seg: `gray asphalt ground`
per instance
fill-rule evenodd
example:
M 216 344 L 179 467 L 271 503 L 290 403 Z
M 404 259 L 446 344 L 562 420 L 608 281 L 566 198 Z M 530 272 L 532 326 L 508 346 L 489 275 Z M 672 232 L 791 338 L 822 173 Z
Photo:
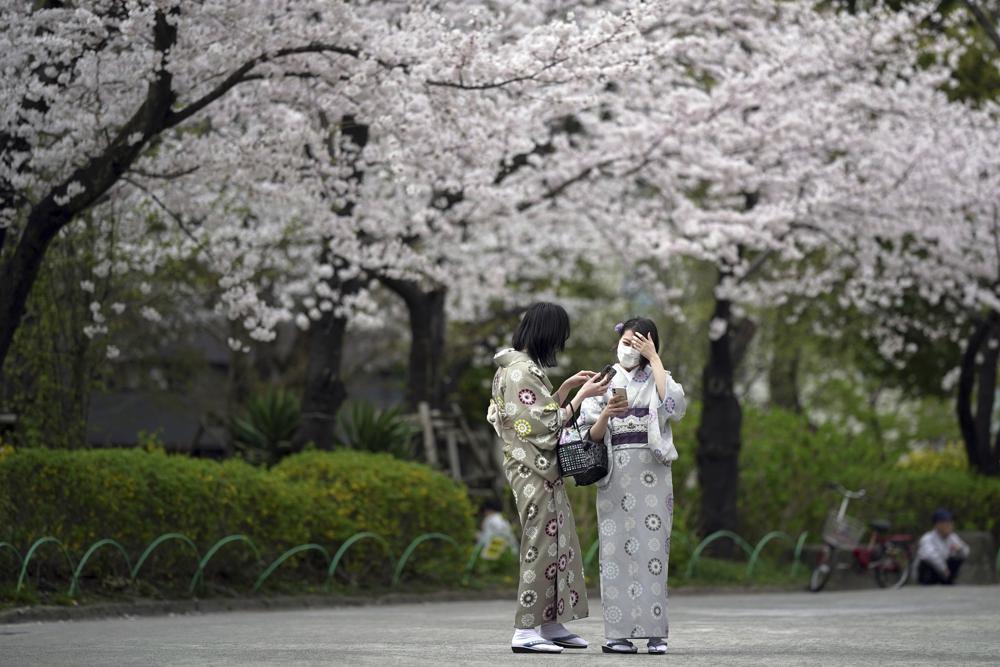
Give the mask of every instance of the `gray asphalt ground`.
M 814 664 L 870 665 L 875 664 L 1000 664 L 1000 587 L 909 588 L 899 591 L 676 595 L 671 600 L 670 653 L 666 656 L 611 656 L 600 653 L 599 600 L 591 600 L 596 616 L 573 624 L 573 629 L 593 642 L 590 649 L 553 656 L 514 655 L 509 648 L 512 601 L 451 602 L 291 611 L 239 612 L 147 618 L 0 625 L 0 665 L 414 665 L 500 665 L 544 662 L 606 664 L 657 660 L 692 665 L 749 664 L 783 665 Z

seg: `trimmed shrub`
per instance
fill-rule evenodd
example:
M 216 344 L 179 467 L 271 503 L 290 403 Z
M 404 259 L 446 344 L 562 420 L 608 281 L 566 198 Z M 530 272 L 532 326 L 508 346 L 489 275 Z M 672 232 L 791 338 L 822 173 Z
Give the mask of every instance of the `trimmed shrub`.
M 474 510 L 464 486 L 422 464 L 401 461 L 390 455 L 341 450 L 333 453 L 307 452 L 288 457 L 271 470 L 276 478 L 307 484 L 315 500 L 306 519 L 310 532 L 324 540 L 333 539 L 327 531 L 333 526 L 350 525 L 356 530 L 369 530 L 384 536 L 397 559 L 414 537 L 427 532 L 442 532 L 454 538 L 463 548 L 474 543 Z M 438 545 L 421 546 L 425 555 L 415 557 L 414 568 L 423 575 L 459 570 L 452 559 L 462 556 L 451 549 Z M 357 546 L 359 552 L 370 553 L 377 548 L 373 543 Z M 435 555 L 450 554 L 442 560 Z
M 356 452 L 310 453 L 290 457 L 271 473 L 234 459 L 222 463 L 134 450 L 53 450 L 31 449 L 0 457 L 0 540 L 15 544 L 23 553 L 36 538 L 50 534 L 62 540 L 75 560 L 96 540 L 107 537 L 120 541 L 134 560 L 155 537 L 167 532 L 181 532 L 193 539 L 203 553 L 220 538 L 233 533 L 244 533 L 256 543 L 267 563 L 292 546 L 315 541 L 331 551 L 355 532 L 368 529 L 389 538 L 397 557 L 411 538 L 425 531 L 447 532 L 464 546 L 471 544 L 473 509 L 463 489 L 444 476 L 418 464 L 403 463 L 390 457 Z M 210 564 L 211 579 L 248 581 L 262 570 L 251 551 L 242 544 L 227 544 Z M 194 554 L 175 542 L 157 552 L 144 576 L 159 579 L 173 572 L 186 579 L 195 569 Z M 454 550 L 436 550 L 435 555 L 453 571 L 461 568 L 462 555 Z M 87 571 L 100 572 L 105 559 L 98 559 Z M 360 561 L 364 552 L 351 550 L 349 560 Z M 414 566 L 426 565 L 426 554 L 415 557 Z M 55 565 L 57 553 L 40 554 Z M 384 570 L 377 581 L 385 582 Z

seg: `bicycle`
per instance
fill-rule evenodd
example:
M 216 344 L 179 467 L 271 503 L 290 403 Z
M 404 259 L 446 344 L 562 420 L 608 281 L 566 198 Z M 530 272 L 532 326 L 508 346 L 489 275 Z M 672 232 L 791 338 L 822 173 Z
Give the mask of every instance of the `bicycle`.
M 824 525 L 823 534 L 824 543 L 817 558 L 817 563 L 810 577 L 809 591 L 820 592 L 827 583 L 834 568 L 839 569 L 849 569 L 853 565 L 862 571 L 873 571 L 878 587 L 898 589 L 907 583 L 910 571 L 912 536 L 905 534 L 890 534 L 891 525 L 888 521 L 878 520 L 869 523 L 871 534 L 866 544 L 862 545 L 861 541 L 867 529 L 864 523 L 846 514 L 850 500 L 860 500 L 866 496 L 865 490 L 851 491 L 839 484 L 831 484 L 843 497 L 838 509 L 830 512 Z M 849 551 L 853 558 L 853 562 L 838 562 L 838 551 Z

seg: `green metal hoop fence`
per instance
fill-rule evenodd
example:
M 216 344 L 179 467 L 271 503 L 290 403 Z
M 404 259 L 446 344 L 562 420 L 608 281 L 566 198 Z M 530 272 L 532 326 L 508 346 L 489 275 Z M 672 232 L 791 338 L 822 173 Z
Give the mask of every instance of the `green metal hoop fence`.
M 143 565 L 157 548 L 164 543 L 171 541 L 179 541 L 189 546 L 194 553 L 196 560 L 201 560 L 201 555 L 196 545 L 190 538 L 183 534 L 175 532 L 169 532 L 161 535 L 154 539 L 145 549 L 136 563 L 132 572 L 131 577 L 133 582 L 137 581 L 139 571 Z
M 17 560 L 18 566 L 20 566 L 23 561 L 23 559 L 19 551 L 12 544 L 5 542 L 0 542 L 0 551 L 6 548 L 14 554 Z
M 307 551 L 317 551 L 323 554 L 325 560 L 329 563 L 330 557 L 328 552 L 323 546 L 316 544 L 310 543 L 296 546 L 286 551 L 267 567 L 254 584 L 253 592 L 257 592 L 263 584 L 278 568 L 282 564 L 290 558 L 300 553 Z
M 795 548 L 793 554 L 793 561 L 791 571 L 791 576 L 795 576 L 801 563 L 801 555 L 808 535 L 808 531 L 803 531 L 796 542 Z
M 29 565 L 39 549 L 47 545 L 55 545 L 64 556 L 72 573 L 67 595 L 73 596 L 79 593 L 80 581 L 86 565 L 101 549 L 112 548 L 121 555 L 133 584 L 137 581 L 142 568 L 156 550 L 171 541 L 180 542 L 192 552 L 198 564 L 189 584 L 189 592 L 193 593 L 204 579 L 206 568 L 221 549 L 232 543 L 241 542 L 252 551 L 257 562 L 263 564 L 260 551 L 255 543 L 246 535 L 236 534 L 226 536 L 217 541 L 202 555 L 194 541 L 182 533 L 170 532 L 156 537 L 143 551 L 133 566 L 126 549 L 118 542 L 109 538 L 103 538 L 90 545 L 78 563 L 74 563 L 64 544 L 54 536 L 45 536 L 33 542 L 23 557 L 15 546 L 7 542 L 0 542 L 0 551 L 7 550 L 13 554 L 19 568 L 16 590 L 20 591 L 24 586 Z M 435 532 L 418 535 L 407 546 L 398 560 L 394 558 L 389 542 L 379 534 L 369 531 L 362 531 L 351 536 L 342 543 L 332 557 L 324 546 L 314 543 L 298 545 L 287 550 L 264 568 L 254 582 L 252 592 L 257 593 L 277 570 L 290 559 L 305 552 L 320 553 L 328 563 L 323 589 L 329 592 L 338 567 L 351 547 L 360 541 L 373 540 L 381 545 L 393 570 L 391 587 L 398 586 L 406 566 L 420 545 L 429 541 L 444 541 L 456 547 L 461 546 L 449 535 Z M 709 535 L 697 545 L 686 570 L 687 578 L 692 575 L 705 549 L 719 539 L 731 539 L 747 556 L 746 579 L 752 578 L 765 548 L 772 541 L 779 540 L 794 546 L 791 569 L 792 577 L 798 570 L 808 533 L 803 531 L 796 539 L 781 531 L 769 532 L 754 546 L 732 531 L 721 530 Z M 463 572 L 462 585 L 468 585 L 476 564 L 482 553 L 482 545 L 476 545 L 468 558 Z M 599 540 L 595 540 L 588 549 L 584 559 L 585 567 L 590 567 L 599 550 Z M 996 568 L 1000 573 L 1000 550 L 997 551 Z
M 91 545 L 79 562 L 73 573 L 67 593 L 70 596 L 74 596 L 78 588 L 78 581 L 84 567 L 89 560 L 101 547 L 109 546 L 113 547 L 123 556 L 126 566 L 127 571 L 131 577 L 133 570 L 128 554 L 122 545 L 116 541 L 111 539 L 106 538 L 98 541 Z
M 70 571 L 74 571 L 74 564 L 62 542 L 56 538 L 51 536 L 45 536 L 35 541 L 30 547 L 22 561 L 20 571 L 15 589 L 18 593 L 22 589 L 27 572 L 28 567 L 33 556 L 40 547 L 46 544 L 56 544 L 65 557 L 69 566 Z
M 463 573 L 462 583 L 463 587 L 468 585 L 475 565 L 485 546 L 486 545 L 477 542 L 468 560 Z
M 764 547 L 770 542 L 776 539 L 785 541 L 790 544 L 794 544 L 794 539 L 789 535 L 781 531 L 773 531 L 766 534 L 756 545 L 748 561 L 745 577 L 747 579 L 751 578 Z
M 458 547 L 458 543 L 451 537 L 442 533 L 426 533 L 415 538 L 407 547 L 397 563 L 392 580 L 392 587 L 395 588 L 398 584 L 404 568 L 410 557 L 419 545 L 427 541 L 435 540 L 444 541 Z
M 224 546 L 233 542 L 243 542 L 247 544 L 254 553 L 258 562 L 261 559 L 259 550 L 250 538 L 241 534 L 233 534 L 225 537 L 219 540 L 208 550 L 203 558 L 199 561 L 198 566 L 191 580 L 189 588 L 189 593 L 193 593 L 203 577 L 204 570 L 207 565 L 219 550 Z
M 712 543 L 720 539 L 730 539 L 745 552 L 749 559 L 753 553 L 753 549 L 747 541 L 739 535 L 731 531 L 725 530 L 720 530 L 709 535 L 701 541 L 694 551 L 685 574 L 687 578 L 691 577 L 704 549 Z
M 85 567 L 101 549 L 111 548 L 118 552 L 124 561 L 128 575 L 133 583 L 137 581 L 143 567 L 158 548 L 171 541 L 180 542 L 192 552 L 197 562 L 188 589 L 192 594 L 204 579 L 207 567 L 220 550 L 232 543 L 240 542 L 252 551 L 257 562 L 262 563 L 260 550 L 250 537 L 242 534 L 228 535 L 218 540 L 202 555 L 194 541 L 182 533 L 170 532 L 156 537 L 142 552 L 134 564 L 124 546 L 111 538 L 103 538 L 90 545 L 78 563 L 74 563 L 64 544 L 57 537 L 47 536 L 35 540 L 23 557 L 13 543 L 0 542 L 0 551 L 10 551 L 16 560 L 18 569 L 17 592 L 22 589 L 26 581 L 28 568 L 39 549 L 47 545 L 55 545 L 64 556 L 71 572 L 68 595 L 73 596 L 79 593 L 81 580 Z M 405 567 L 420 545 L 428 541 L 443 541 L 458 547 L 458 542 L 448 535 L 441 533 L 426 533 L 419 535 L 411 541 L 398 561 L 394 558 L 389 542 L 378 533 L 363 531 L 351 536 L 341 544 L 332 557 L 324 546 L 314 543 L 298 545 L 284 552 L 262 570 L 253 585 L 253 593 L 258 592 L 272 575 L 289 559 L 304 552 L 318 552 L 327 563 L 324 587 L 329 592 L 337 569 L 349 549 L 361 540 L 377 541 L 384 549 L 393 572 L 391 583 L 393 587 L 398 585 Z M 467 562 L 463 584 L 467 583 L 473 567 L 481 552 L 481 547 L 477 547 Z
M 363 531 L 353 535 L 345 541 L 337 551 L 330 563 L 327 573 L 325 585 L 325 590 L 329 591 L 332 585 L 333 578 L 337 568 L 347 550 L 357 542 L 367 539 L 371 539 L 380 543 L 388 555 L 389 561 L 391 565 L 394 560 L 389 543 L 381 536 L 375 533 L 368 531 Z

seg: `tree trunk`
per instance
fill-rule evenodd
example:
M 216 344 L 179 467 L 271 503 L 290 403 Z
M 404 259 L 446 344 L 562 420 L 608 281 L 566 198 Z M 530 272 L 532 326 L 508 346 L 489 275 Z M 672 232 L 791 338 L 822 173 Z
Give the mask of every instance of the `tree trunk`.
M 405 394 L 407 406 L 414 411 L 420 402 L 426 402 L 433 406 L 439 406 L 444 400 L 442 388 L 443 381 L 442 370 L 446 328 L 445 303 L 448 289 L 439 285 L 426 290 L 417 281 L 383 278 L 381 282 L 403 299 L 408 309 L 411 338 L 408 375 Z
M 969 460 L 970 467 L 985 475 L 1000 476 L 1000 435 L 996 443 L 991 443 L 991 430 L 998 366 L 1000 359 L 1000 315 L 992 312 L 987 318 L 977 324 L 969 338 L 961 363 L 956 409 L 960 427 Z M 976 394 L 976 408 L 973 414 L 972 397 L 974 389 Z
M 305 389 L 303 394 L 301 422 L 294 441 L 296 450 L 311 441 L 318 449 L 329 450 L 333 448 L 335 441 L 336 416 L 347 395 L 341 376 L 341 371 L 347 319 L 329 311 L 324 313 L 321 319 L 313 324 L 308 333 L 308 357 Z
M 801 404 L 799 398 L 798 375 L 801 357 L 801 351 L 794 343 L 786 328 L 783 324 L 784 310 L 779 308 L 778 314 L 779 318 L 774 337 L 772 357 L 768 372 L 768 379 L 770 402 L 773 406 L 801 414 Z
M 741 445 L 742 410 L 734 391 L 735 366 L 731 344 L 731 303 L 727 300 L 716 298 L 713 319 L 725 321 L 727 328 L 723 334 L 710 342 L 709 356 L 702 377 L 703 399 L 701 419 L 697 432 L 698 446 L 697 455 L 698 475 L 701 492 L 700 531 L 704 536 L 722 529 L 735 530 L 738 524 L 737 503 L 738 473 L 738 458 Z M 725 276 L 720 272 L 720 281 Z
M 329 450 L 335 445 L 336 416 L 347 395 L 341 373 L 347 318 L 336 314 L 333 310 L 324 312 L 320 320 L 310 328 L 308 339 L 308 353 L 306 382 L 302 404 L 302 420 L 294 441 L 297 448 L 311 441 L 318 449 Z M 357 184 L 363 180 L 364 174 L 357 159 L 369 140 L 369 125 L 358 122 L 351 114 L 341 118 L 327 146 L 329 160 L 334 163 L 341 160 L 349 161 L 353 166 L 349 180 Z M 364 286 L 361 276 L 344 282 L 335 275 L 326 281 L 330 290 L 343 296 L 354 294 Z M 343 258 L 330 256 L 330 239 L 324 239 L 324 260 L 332 260 L 338 270 L 346 268 L 347 263 Z M 355 202 L 350 200 L 333 210 L 339 217 L 348 217 L 353 214 Z M 321 124 L 328 129 L 333 127 L 324 113 L 320 112 Z

